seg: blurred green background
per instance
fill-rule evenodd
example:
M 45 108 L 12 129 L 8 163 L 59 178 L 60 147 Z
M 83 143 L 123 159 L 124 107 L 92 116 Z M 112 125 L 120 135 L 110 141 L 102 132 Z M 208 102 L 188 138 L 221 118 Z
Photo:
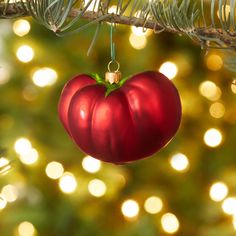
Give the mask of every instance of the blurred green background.
M 110 26 L 104 23 L 95 46 L 90 56 L 85 56 L 96 28 L 92 27 L 81 33 L 59 38 L 29 17 L 22 20 L 0 20 L 0 139 L 1 155 L 0 164 L 3 173 L 0 177 L 0 236 L 9 236 L 158 236 L 167 235 L 190 236 L 230 236 L 236 233 L 236 85 L 231 85 L 234 75 L 223 69 L 223 57 L 221 51 L 212 50 L 208 52 L 203 51 L 186 37 L 164 33 L 156 35 L 149 31 L 144 33 L 138 29 L 127 26 L 118 26 L 114 35 L 117 51 L 117 59 L 120 63 L 122 75 L 126 76 L 147 70 L 160 70 L 170 78 L 179 90 L 183 107 L 183 117 L 181 126 L 176 136 L 168 146 L 152 157 L 128 165 L 120 166 L 99 162 L 81 152 L 72 142 L 60 124 L 57 113 L 57 105 L 61 91 L 65 83 L 75 75 L 82 73 L 98 73 L 102 75 L 106 72 L 107 64 L 110 60 L 109 35 Z M 11 169 L 5 174 L 9 161 Z

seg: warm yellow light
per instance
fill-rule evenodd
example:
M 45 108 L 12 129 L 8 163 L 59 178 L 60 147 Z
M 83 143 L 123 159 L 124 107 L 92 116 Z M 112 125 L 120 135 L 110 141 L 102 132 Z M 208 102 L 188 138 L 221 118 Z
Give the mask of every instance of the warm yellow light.
M 7 203 L 7 202 L 4 196 L 2 195 L 0 195 L 0 210 L 4 209 L 6 207 Z
M 10 80 L 10 73 L 9 68 L 8 70 L 5 66 L 1 66 L 0 69 L 0 85 L 2 85 L 6 83 Z
M 234 80 L 231 86 L 231 88 L 232 92 L 236 94 L 236 80 Z
M 26 63 L 30 62 L 33 58 L 34 56 L 34 52 L 32 48 L 30 46 L 26 45 L 22 45 L 22 46 L 18 48 L 17 53 L 16 52 L 17 57 L 21 62 Z
M 175 78 L 178 73 L 178 68 L 176 64 L 172 62 L 168 61 L 166 62 L 165 62 L 160 66 L 159 71 L 159 72 L 163 74 L 168 78 L 171 80 Z
M 177 218 L 174 214 L 170 213 L 167 213 L 163 215 L 161 219 L 161 224 L 164 231 L 169 234 L 173 234 L 177 232 L 179 228 L 179 222 Z
M 10 161 L 4 157 L 1 157 L 0 160 L 0 174 L 4 174 L 8 172 L 9 169 L 11 169 Z
M 47 176 L 52 179 L 57 179 L 61 177 L 63 175 L 64 169 L 62 164 L 58 162 L 53 161 L 53 162 L 48 163 L 45 170 Z
M 222 208 L 224 212 L 225 213 L 229 215 L 231 215 L 236 214 L 236 198 L 234 197 L 231 197 L 227 198 L 223 201 L 222 206 Z
M 231 8 L 229 4 L 226 4 L 225 6 L 225 4 L 221 7 L 223 8 L 222 11 L 222 19 L 223 21 L 227 21 L 230 15 L 230 12 Z M 218 9 L 217 14 L 218 18 L 220 18 L 220 14 Z
M 113 14 L 111 13 L 116 14 L 117 12 L 117 6 L 115 5 L 111 5 L 113 6 L 109 7 L 108 12 L 109 14 Z M 119 14 L 119 9 L 118 12 Z
M 106 192 L 107 188 L 104 182 L 98 179 L 94 179 L 90 181 L 88 185 L 88 189 L 91 195 L 95 196 L 96 197 L 102 197 Z
M 185 155 L 181 153 L 176 153 L 178 154 L 173 155 L 170 160 L 170 165 L 171 163 L 172 168 L 178 171 L 182 172 L 187 170 L 189 166 L 189 161 L 186 155 Z
M 145 36 L 144 35 L 138 36 L 133 33 L 131 33 L 129 39 L 129 41 L 132 47 L 138 50 L 140 50 L 144 48 L 145 48 L 146 44 L 147 44 L 147 40 Z
M 29 33 L 30 29 L 30 24 L 27 20 L 21 19 L 17 20 L 13 23 L 13 32 L 17 35 L 21 37 Z
M 17 153 L 21 155 L 25 154 L 25 153 L 29 152 L 30 149 L 32 149 L 32 146 L 30 141 L 26 138 L 22 137 L 23 138 L 20 138 L 15 141 L 14 148 L 16 152 Z
M 69 172 L 65 172 L 62 176 L 59 181 L 59 186 L 62 192 L 66 193 L 67 194 L 73 193 L 76 190 L 77 186 L 77 182 L 73 174 Z
M 129 218 L 134 218 L 138 216 L 139 212 L 139 206 L 137 202 L 133 200 L 129 199 L 124 202 L 123 203 L 121 207 L 122 214 L 126 217 Z
M 222 135 L 220 131 L 214 128 L 210 128 L 212 129 L 207 130 L 204 135 L 204 141 L 207 146 L 212 147 L 216 147 L 220 145 L 222 141 Z
M 131 29 L 132 33 L 138 36 L 150 36 L 152 34 L 152 30 L 143 28 L 144 27 L 140 27 L 132 26 Z
M 44 67 L 45 68 L 38 69 L 38 70 L 34 72 L 32 79 L 35 85 L 37 85 L 39 87 L 44 87 L 53 85 L 57 80 L 58 76 L 56 71 L 50 68 Z
M 209 194 L 210 194 L 210 198 L 214 201 L 218 202 L 221 201 L 227 196 L 228 192 L 228 188 L 225 183 L 220 182 L 216 182 L 218 183 L 215 183 L 211 186 Z
M 144 208 L 147 212 L 151 214 L 155 214 L 159 213 L 162 209 L 163 208 L 163 204 L 162 200 L 159 197 L 153 196 L 151 197 L 150 197 L 146 199 L 144 204 Z
M 89 4 L 88 8 L 86 9 L 89 11 L 93 11 L 97 12 L 98 10 L 99 5 L 99 1 L 95 0 L 90 1 L 92 0 L 85 0 L 84 5 L 85 6 L 87 6 Z
M 214 101 L 218 100 L 221 96 L 222 93 L 219 87 L 216 86 L 216 84 L 210 81 L 205 81 L 201 83 L 199 87 L 199 91 L 201 95 L 212 101 Z
M 224 116 L 225 112 L 225 108 L 223 104 L 218 102 L 214 103 L 210 106 L 210 107 L 209 111 L 212 117 L 217 118 L 222 118 Z
M 17 200 L 18 196 L 18 191 L 16 187 L 12 185 L 7 185 L 3 187 L 1 193 L 1 195 L 5 198 L 7 202 L 13 202 Z
M 20 161 L 24 164 L 29 165 L 35 164 L 38 161 L 39 155 L 37 150 L 33 148 L 31 148 L 27 153 L 21 154 L 19 156 Z
M 235 232 L 236 230 L 236 217 L 234 216 L 232 221 Z
M 35 235 L 35 229 L 34 225 L 31 222 L 25 221 L 21 223 L 20 223 L 18 227 L 18 230 L 19 236 L 31 236 Z
M 101 161 L 90 156 L 86 156 L 82 161 L 82 165 L 83 169 L 90 173 L 95 173 L 99 171 L 101 167 Z
M 209 55 L 207 58 L 207 59 L 206 63 L 208 68 L 213 71 L 217 71 L 220 70 L 223 66 L 223 62 L 222 58 L 218 55 L 212 54 L 213 55 Z

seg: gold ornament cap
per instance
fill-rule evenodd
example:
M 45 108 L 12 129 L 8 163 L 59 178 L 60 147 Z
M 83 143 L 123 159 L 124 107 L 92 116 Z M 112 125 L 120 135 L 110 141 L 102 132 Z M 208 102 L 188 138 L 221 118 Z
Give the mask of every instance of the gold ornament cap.
M 110 83 L 111 84 L 118 84 L 121 78 L 121 73 L 120 71 L 116 71 L 112 72 L 108 71 L 110 72 L 106 72 L 105 75 L 105 81 Z
M 116 60 L 113 60 L 108 63 L 108 72 L 105 73 L 105 81 L 110 83 L 111 84 L 118 84 L 121 78 L 121 72 L 119 71 L 120 65 Z M 115 69 L 117 70 L 112 71 L 111 68 L 112 64 L 115 64 L 117 68 Z

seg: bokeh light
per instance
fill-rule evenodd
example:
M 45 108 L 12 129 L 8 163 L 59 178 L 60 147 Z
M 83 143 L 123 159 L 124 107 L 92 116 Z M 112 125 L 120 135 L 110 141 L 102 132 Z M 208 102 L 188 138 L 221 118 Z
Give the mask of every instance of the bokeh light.
M 173 155 L 170 160 L 170 165 L 171 163 L 172 168 L 180 172 L 183 172 L 187 170 L 189 166 L 189 161 L 186 155 L 185 155 L 181 153 L 176 153 L 178 154 Z
M 2 66 L 1 64 L 0 69 L 0 85 L 6 84 L 10 79 L 10 72 L 9 70 L 6 66 Z
M 129 41 L 132 47 L 138 50 L 140 50 L 146 47 L 147 41 L 146 37 L 143 35 L 139 36 L 135 35 L 137 34 L 131 33 L 129 39 Z
M 29 62 L 33 59 L 34 55 L 34 51 L 33 50 L 30 46 L 26 45 L 24 45 L 20 46 L 17 50 L 17 51 L 16 55 L 19 60 L 24 63 L 28 63 Z
M 18 225 L 18 230 L 19 236 L 34 236 L 36 232 L 34 225 L 30 222 L 26 221 L 22 222 Z
M 221 132 L 218 129 L 212 128 L 208 130 L 207 130 L 204 135 L 204 141 L 207 146 L 214 148 L 220 145 L 222 141 L 222 136 Z
M 175 78 L 177 76 L 178 72 L 178 68 L 176 64 L 170 61 L 166 61 L 168 62 L 164 62 L 161 66 L 160 65 L 159 72 L 163 74 L 168 78 L 171 80 Z
M 59 186 L 62 192 L 68 194 L 72 193 L 76 190 L 77 186 L 77 182 L 75 177 L 72 173 L 68 172 L 65 172 L 62 176 L 59 181 Z
M 32 79 L 34 84 L 39 87 L 44 87 L 53 85 L 57 80 L 58 76 L 56 71 L 50 68 L 46 67 L 39 69 L 34 72 L 33 75 Z
M 217 118 L 222 118 L 224 116 L 225 112 L 225 108 L 223 104 L 219 102 L 215 102 L 217 103 L 213 103 L 210 107 L 209 111 L 212 117 Z
M 208 56 L 207 59 L 206 63 L 208 68 L 213 71 L 217 71 L 221 69 L 223 66 L 223 62 L 222 58 L 218 55 L 214 54 L 212 54 Z
M 162 209 L 163 207 L 163 203 L 161 199 L 159 197 L 155 196 L 152 196 L 146 199 L 144 204 L 144 208 L 146 211 L 147 212 L 151 214 L 155 214 L 159 213 Z
M 30 24 L 27 20 L 21 19 L 17 20 L 13 23 L 13 32 L 17 35 L 21 37 L 27 35 L 29 33 L 31 26 L 30 28 Z
M 231 215 L 236 214 L 236 198 L 234 197 L 230 197 L 228 198 L 227 198 L 223 201 L 222 206 L 222 208 L 223 212 L 229 215 Z
M 90 173 L 95 173 L 99 171 L 101 167 L 101 161 L 90 156 L 85 156 L 87 157 L 84 157 L 82 161 L 82 165 L 83 169 Z
M 216 182 L 218 183 L 214 183 L 211 187 L 209 193 L 210 194 L 210 198 L 214 201 L 218 202 L 223 200 L 227 196 L 228 192 L 228 188 L 226 184 L 222 182 Z
M 13 185 L 7 185 L 3 187 L 1 193 L 1 195 L 5 198 L 7 202 L 13 202 L 17 200 L 18 196 L 18 192 L 17 188 Z
M 48 163 L 45 170 L 47 176 L 52 179 L 58 179 L 63 175 L 64 169 L 62 164 L 58 162 L 53 161 L 53 162 Z
M 173 234 L 177 232 L 179 228 L 179 222 L 177 218 L 174 214 L 170 213 L 168 213 L 164 214 L 161 218 L 161 224 L 164 231 L 169 234 Z
M 96 197 L 102 197 L 106 192 L 107 188 L 105 184 L 102 180 L 96 179 L 94 179 L 90 181 L 88 185 L 88 189 L 91 195 L 95 196 Z
M 4 209 L 7 205 L 7 201 L 4 196 L 0 194 L 0 210 Z
M 216 101 L 216 100 L 220 99 L 220 98 L 222 94 L 221 90 L 220 89 L 216 84 L 211 81 L 205 81 L 201 83 L 199 87 L 199 91 L 201 95 L 212 101 Z
M 30 143 L 29 139 L 22 137 L 20 138 L 15 141 L 14 148 L 16 152 L 17 153 L 21 155 L 26 154 L 24 153 L 30 152 L 28 151 L 32 148 L 31 141 Z
M 129 218 L 134 218 L 138 216 L 139 212 L 139 206 L 137 202 L 134 200 L 131 199 L 124 201 L 121 207 L 122 214 L 126 217 Z
M 32 148 L 27 151 L 29 152 L 24 153 L 19 155 L 19 158 L 22 163 L 26 165 L 30 165 L 34 164 L 38 161 L 39 155 L 37 150 L 33 148 Z
M 138 36 L 150 36 L 152 34 L 152 30 L 148 29 L 146 29 L 142 27 L 131 26 L 131 29 L 132 33 Z

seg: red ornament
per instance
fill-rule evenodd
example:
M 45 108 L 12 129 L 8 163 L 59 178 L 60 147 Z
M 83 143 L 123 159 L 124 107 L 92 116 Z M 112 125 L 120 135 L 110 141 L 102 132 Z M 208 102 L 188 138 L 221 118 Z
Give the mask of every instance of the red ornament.
M 167 144 L 173 137 L 177 131 L 181 120 L 181 104 L 178 92 L 172 82 L 162 74 L 157 72 L 149 71 L 135 75 L 124 82 L 122 79 L 118 85 L 111 85 L 101 79 L 97 76 L 83 75 L 78 75 L 67 83 L 62 92 L 58 108 L 60 120 L 69 134 L 79 147 L 86 153 L 100 160 L 119 164 L 133 161 L 144 158 L 151 155 L 159 150 Z

